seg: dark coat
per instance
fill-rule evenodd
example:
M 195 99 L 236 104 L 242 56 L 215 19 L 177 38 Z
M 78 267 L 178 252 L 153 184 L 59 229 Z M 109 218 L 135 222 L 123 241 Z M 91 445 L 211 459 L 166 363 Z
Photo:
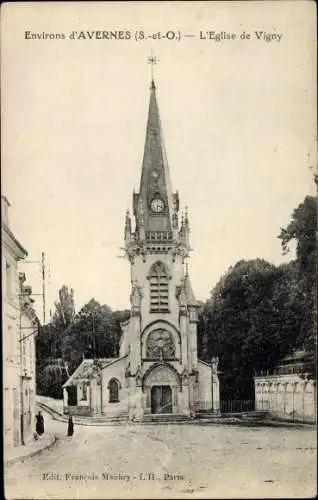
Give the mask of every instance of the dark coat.
M 74 426 L 72 418 L 73 417 L 69 417 L 68 423 L 68 427 L 67 434 L 68 436 L 72 436 L 74 432 Z
M 42 435 L 44 432 L 44 418 L 40 413 L 36 415 L 36 431 L 38 435 Z

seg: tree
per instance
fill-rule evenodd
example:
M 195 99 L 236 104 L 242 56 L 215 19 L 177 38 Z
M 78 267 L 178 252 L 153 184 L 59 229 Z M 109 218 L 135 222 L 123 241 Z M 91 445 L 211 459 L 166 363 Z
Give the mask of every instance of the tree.
M 67 286 L 63 285 L 59 291 L 59 298 L 55 303 L 55 310 L 51 322 L 45 325 L 43 325 L 39 332 L 36 343 L 37 353 L 37 359 L 40 365 L 49 358 L 51 363 L 53 359 L 62 358 L 62 349 L 63 337 L 65 334 L 67 329 L 73 321 L 75 314 L 74 297 L 72 288 L 69 291 Z
M 55 398 L 62 398 L 63 396 L 62 385 L 65 383 L 69 376 L 68 372 L 66 369 L 63 359 L 53 359 L 55 360 L 49 361 L 41 366 L 37 366 L 37 376 L 36 380 L 37 384 L 37 393 Z
M 308 354 L 309 360 L 309 368 L 312 375 L 316 374 L 317 329 L 317 277 L 318 263 L 317 240 L 317 197 L 307 196 L 304 201 L 293 211 L 291 220 L 286 228 L 282 228 L 279 236 L 284 254 L 288 252 L 292 241 L 296 241 L 296 258 L 295 265 L 298 275 L 298 279 L 300 292 L 300 300 L 302 305 L 303 311 L 301 323 L 299 331 L 298 346 L 304 346 Z
M 211 297 L 204 306 L 202 321 L 208 338 L 207 343 L 208 358 L 217 353 L 220 359 L 221 381 L 221 398 L 226 399 L 253 399 L 254 394 L 253 381 L 253 373 L 265 370 L 272 370 L 290 349 L 290 345 L 294 345 L 299 330 L 299 296 L 295 271 L 292 265 L 286 265 L 277 267 L 261 259 L 247 261 L 241 260 L 223 276 L 211 293 Z M 202 332 L 202 327 L 198 330 Z
M 106 305 L 102 305 L 93 298 L 75 315 L 73 290 L 63 286 L 59 291 L 59 299 L 55 302 L 56 309 L 51 322 L 41 328 L 36 342 L 37 358 L 37 389 L 40 394 L 56 397 L 61 397 L 62 385 L 81 362 L 83 358 L 116 358 L 119 354 L 119 346 L 121 334 L 121 322 L 126 321 L 130 315 L 129 311 L 113 311 Z
M 52 322 L 58 327 L 67 328 L 71 324 L 73 320 L 75 315 L 74 294 L 73 289 L 69 290 L 67 286 L 63 285 L 59 291 L 59 299 L 55 303 L 55 311 Z
M 108 306 L 102 305 L 94 299 L 91 299 L 78 313 L 69 327 L 63 341 L 63 357 L 69 361 L 72 370 L 82 361 L 83 357 L 92 358 L 114 358 L 118 356 L 119 352 L 119 344 L 121 333 L 120 322 L 129 317 L 129 311 L 117 311 L 113 312 Z

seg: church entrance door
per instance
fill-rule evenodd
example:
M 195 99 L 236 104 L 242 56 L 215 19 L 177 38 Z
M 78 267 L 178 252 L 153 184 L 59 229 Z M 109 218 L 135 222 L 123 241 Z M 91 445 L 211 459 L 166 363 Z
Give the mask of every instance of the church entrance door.
M 170 386 L 166 385 L 159 386 L 153 386 L 151 389 L 151 412 L 155 414 L 161 414 L 172 413 L 172 391 Z

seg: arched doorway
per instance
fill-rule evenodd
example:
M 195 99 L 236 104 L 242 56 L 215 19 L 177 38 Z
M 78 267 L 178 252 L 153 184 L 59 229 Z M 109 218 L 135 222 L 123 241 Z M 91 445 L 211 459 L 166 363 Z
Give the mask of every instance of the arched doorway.
M 168 385 L 154 385 L 151 389 L 151 413 L 156 414 L 161 414 L 172 413 L 172 388 Z
M 179 411 L 181 380 L 180 376 L 174 367 L 165 362 L 153 364 L 146 372 L 143 378 L 142 387 L 144 395 L 145 407 L 145 412 L 153 414 L 171 414 L 178 413 Z

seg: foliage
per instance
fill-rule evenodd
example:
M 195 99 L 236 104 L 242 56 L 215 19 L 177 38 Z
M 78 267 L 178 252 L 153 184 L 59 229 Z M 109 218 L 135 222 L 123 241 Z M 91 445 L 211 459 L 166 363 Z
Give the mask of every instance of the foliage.
M 296 267 L 298 275 L 298 282 L 300 293 L 300 300 L 302 304 L 303 312 L 299 333 L 298 345 L 305 347 L 309 357 L 311 374 L 315 377 L 316 369 L 317 337 L 317 279 L 318 263 L 317 240 L 317 197 L 307 196 L 304 201 L 293 212 L 291 220 L 286 228 L 282 228 L 279 236 L 284 253 L 288 253 L 290 242 L 294 240 L 297 242 L 296 255 Z
M 281 241 L 283 252 L 287 254 L 291 241 L 296 240 L 296 259 L 286 264 L 277 267 L 260 259 L 249 261 L 240 261 L 223 275 L 213 290 L 210 299 L 206 301 L 198 325 L 198 347 L 201 358 L 209 362 L 213 354 L 218 354 L 220 359 L 221 381 L 221 398 L 226 399 L 249 399 L 253 397 L 253 376 L 255 372 L 273 370 L 285 355 L 299 348 L 305 348 L 309 362 L 306 368 L 310 376 L 314 376 L 316 368 L 317 292 L 317 244 L 316 240 L 317 224 L 317 198 L 307 196 L 304 201 L 293 211 L 291 219 L 286 228 L 282 228 L 279 237 Z
M 120 311 L 112 312 L 108 306 L 99 304 L 95 299 L 91 299 L 91 301 L 84 306 L 75 317 L 73 322 L 68 329 L 63 340 L 63 357 L 69 361 L 72 371 L 84 357 L 91 358 L 108 358 L 117 357 L 119 353 L 119 342 L 121 334 L 120 321 L 130 316 L 128 311 Z
M 293 212 L 291 220 L 286 228 L 282 228 L 279 236 L 284 253 L 289 252 L 289 245 L 292 240 L 296 240 L 297 244 L 296 252 L 297 258 L 297 265 L 300 272 L 312 284 L 315 276 L 317 257 L 317 244 L 316 240 L 317 222 L 317 198 L 311 196 L 307 196 L 304 201 Z
M 37 393 L 43 395 L 50 396 L 59 399 L 63 397 L 62 385 L 65 383 L 69 376 L 69 373 L 63 359 L 59 358 L 52 358 L 47 360 L 47 363 L 41 364 L 37 363 L 37 375 L 36 379 L 37 383 Z
M 120 323 L 129 317 L 129 311 L 112 311 L 108 306 L 100 304 L 93 298 L 75 315 L 73 290 L 63 286 L 59 292 L 59 298 L 55 305 L 56 309 L 51 322 L 41 328 L 36 341 L 37 363 L 37 389 L 40 394 L 55 397 L 62 397 L 62 386 L 69 376 L 73 372 L 84 357 L 109 358 L 118 356 L 121 331 Z
M 277 267 L 261 259 L 247 261 L 241 260 L 223 276 L 212 292 L 211 297 L 206 303 L 199 323 L 199 335 L 202 339 L 204 330 L 206 337 L 203 354 L 206 358 L 218 354 L 220 359 L 221 381 L 221 398 L 226 399 L 253 399 L 253 376 L 255 372 L 273 369 L 295 342 L 298 334 L 300 313 L 299 298 L 295 269 L 292 264 Z
M 54 312 L 52 323 L 57 327 L 63 328 L 67 328 L 71 324 L 73 320 L 75 315 L 74 294 L 73 289 L 69 290 L 67 286 L 63 285 L 59 292 L 59 299 L 55 303 L 55 314 Z

